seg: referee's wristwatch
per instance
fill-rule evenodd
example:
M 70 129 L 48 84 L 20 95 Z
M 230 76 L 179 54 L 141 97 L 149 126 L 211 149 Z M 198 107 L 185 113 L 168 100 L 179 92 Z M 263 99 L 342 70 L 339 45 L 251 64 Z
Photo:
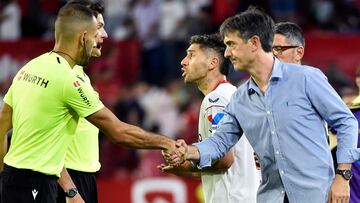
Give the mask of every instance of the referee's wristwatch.
M 341 175 L 344 179 L 349 180 L 351 179 L 353 175 L 351 170 L 346 170 L 336 169 L 336 172 L 334 173 Z
M 77 188 L 71 188 L 67 191 L 65 191 L 65 196 L 71 198 L 73 198 L 75 195 L 76 197 L 76 195 L 78 192 Z

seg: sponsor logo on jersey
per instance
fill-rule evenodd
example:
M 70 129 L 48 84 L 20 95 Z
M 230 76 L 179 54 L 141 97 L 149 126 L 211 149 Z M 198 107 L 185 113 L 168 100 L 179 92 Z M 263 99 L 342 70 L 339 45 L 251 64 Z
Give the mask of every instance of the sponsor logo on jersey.
M 208 119 L 213 125 L 215 125 L 219 124 L 222 118 L 224 117 L 224 113 L 217 113 L 213 118 L 211 114 L 210 116 L 209 114 Z
M 46 79 L 39 76 L 38 76 L 31 74 L 24 72 L 26 71 L 22 71 L 19 73 L 18 80 L 19 80 L 23 79 L 22 80 L 27 82 L 32 83 L 41 87 L 47 88 L 48 84 L 49 84 L 49 80 Z
M 215 103 L 219 101 L 219 98 L 217 98 L 213 100 L 210 98 L 208 99 L 210 103 Z
M 87 106 L 91 106 L 91 103 L 90 102 L 84 93 L 81 87 L 80 86 L 77 90 L 80 96 L 83 100 L 83 101 Z

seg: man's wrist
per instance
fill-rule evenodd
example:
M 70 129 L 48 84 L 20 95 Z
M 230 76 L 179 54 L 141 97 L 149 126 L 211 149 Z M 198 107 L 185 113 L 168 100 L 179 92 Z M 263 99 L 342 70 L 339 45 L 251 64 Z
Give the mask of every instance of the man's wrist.
M 65 196 L 71 198 L 75 197 L 78 193 L 78 191 L 76 187 L 72 188 L 71 188 L 65 191 Z
M 351 170 L 349 169 L 342 170 L 340 169 L 336 169 L 335 173 L 338 175 L 343 176 L 341 177 L 348 181 L 352 178 L 353 175 Z
M 197 147 L 196 147 L 192 145 L 188 145 L 187 154 L 186 152 L 185 159 L 187 160 L 191 160 L 197 162 L 198 162 L 200 158 L 200 154 Z

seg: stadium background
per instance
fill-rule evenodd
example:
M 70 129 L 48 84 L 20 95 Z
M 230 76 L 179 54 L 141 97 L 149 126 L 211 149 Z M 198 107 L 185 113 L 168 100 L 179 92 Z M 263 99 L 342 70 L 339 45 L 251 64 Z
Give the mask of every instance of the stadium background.
M 188 39 L 191 35 L 214 32 L 225 18 L 245 9 L 251 4 L 260 6 L 273 16 L 276 22 L 291 21 L 298 23 L 304 30 L 306 39 L 305 57 L 303 63 L 321 68 L 341 96 L 357 95 L 358 91 L 354 83 L 356 67 L 360 67 L 360 0 L 238 0 L 105 0 L 105 27 L 109 35 L 102 47 L 103 57 L 93 60 L 86 70 L 102 100 L 121 120 L 141 126 L 146 129 L 159 132 L 172 138 L 183 138 L 189 143 L 197 141 L 197 118 L 202 97 L 194 87 L 182 83 L 180 69 L 180 60 L 184 57 Z M 156 203 L 179 202 L 199 202 L 198 181 L 180 178 L 159 172 L 155 167 L 163 161 L 159 151 L 132 150 L 113 145 L 100 134 L 100 156 L 102 167 L 98 177 L 100 203 L 117 202 Z M 0 99 L 6 92 L 13 77 L 21 66 L 30 59 L 53 48 L 53 25 L 57 11 L 67 1 L 61 0 L 0 0 Z M 249 76 L 245 74 L 232 72 L 229 78 L 235 84 L 239 84 Z

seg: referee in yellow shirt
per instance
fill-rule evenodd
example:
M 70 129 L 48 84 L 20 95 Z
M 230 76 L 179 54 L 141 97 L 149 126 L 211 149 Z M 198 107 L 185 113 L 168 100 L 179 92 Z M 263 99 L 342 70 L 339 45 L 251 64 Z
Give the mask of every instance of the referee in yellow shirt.
M 140 128 L 122 122 L 110 111 L 100 101 L 92 88 L 76 75 L 73 69 L 75 65 L 87 66 L 89 60 L 99 32 L 93 11 L 85 6 L 70 4 L 60 9 L 55 24 L 55 45 L 53 51 L 44 54 L 32 60 L 19 70 L 4 99 L 5 104 L 1 107 L 0 116 L 0 152 L 3 156 L 6 152 L 6 144 L 5 137 L 8 130 L 13 129 L 12 143 L 3 161 L 1 200 L 2 203 L 18 203 L 33 202 L 52 203 L 56 202 L 57 192 L 57 180 L 63 167 L 68 147 L 74 136 L 80 117 L 85 118 L 100 129 L 114 141 L 124 146 L 135 148 L 154 149 L 163 149 L 169 152 L 177 151 L 175 142 L 163 136 L 144 131 Z M 81 201 L 81 196 L 77 194 L 71 199 Z

